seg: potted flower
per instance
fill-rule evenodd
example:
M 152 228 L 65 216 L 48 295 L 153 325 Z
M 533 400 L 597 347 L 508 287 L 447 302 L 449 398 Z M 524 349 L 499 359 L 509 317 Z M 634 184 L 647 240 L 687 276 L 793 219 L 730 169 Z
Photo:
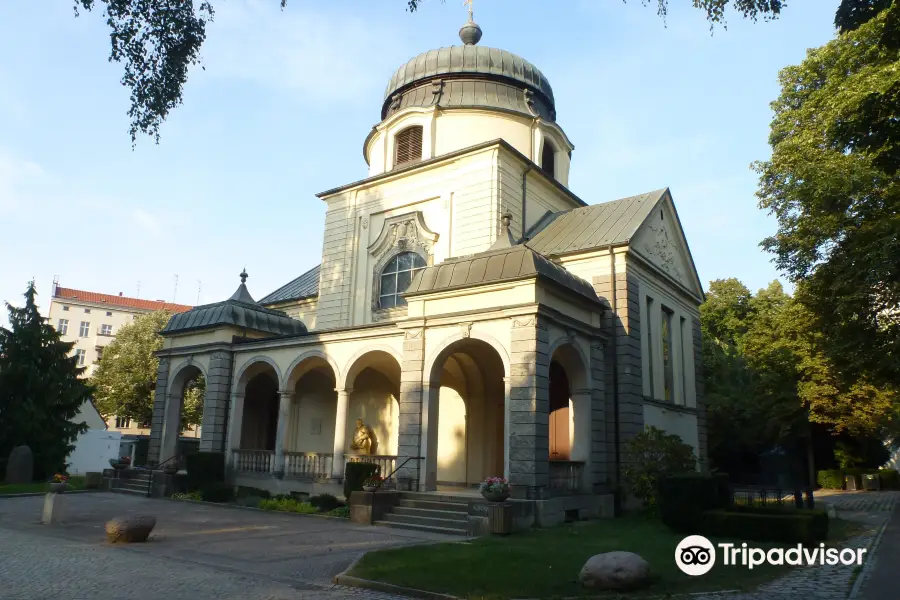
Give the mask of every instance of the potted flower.
M 117 470 L 122 470 L 128 468 L 131 464 L 131 458 L 126 456 L 127 457 L 121 457 L 117 459 L 110 459 L 109 462 L 112 467 Z
M 56 473 L 52 478 L 49 485 L 51 493 L 64 493 L 67 487 L 68 476 L 62 473 Z
M 363 490 L 367 492 L 374 492 L 376 488 L 380 486 L 384 482 L 383 478 L 377 475 L 371 475 L 364 480 L 363 485 Z
M 501 477 L 489 477 L 479 485 L 479 490 L 484 498 L 490 502 L 504 502 L 510 495 L 510 487 L 508 481 Z

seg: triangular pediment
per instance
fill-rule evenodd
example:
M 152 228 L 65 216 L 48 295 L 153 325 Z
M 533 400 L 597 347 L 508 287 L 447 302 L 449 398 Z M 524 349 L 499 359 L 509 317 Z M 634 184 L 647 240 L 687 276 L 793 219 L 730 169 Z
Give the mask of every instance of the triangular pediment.
M 702 301 L 704 296 L 702 286 L 672 199 L 668 192 L 663 195 L 638 228 L 629 245 L 629 250 L 637 254 L 655 269 L 674 280 Z

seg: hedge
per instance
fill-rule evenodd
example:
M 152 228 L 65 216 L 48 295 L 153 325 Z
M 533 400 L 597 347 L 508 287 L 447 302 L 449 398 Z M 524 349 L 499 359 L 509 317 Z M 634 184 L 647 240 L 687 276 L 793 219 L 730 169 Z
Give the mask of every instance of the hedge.
M 364 481 L 371 476 L 379 474 L 380 469 L 378 465 L 370 463 L 355 462 L 351 462 L 346 465 L 345 470 L 344 485 L 343 489 L 344 495 L 348 502 L 353 491 L 362 491 Z
M 203 490 L 208 487 L 225 482 L 225 453 L 207 452 L 198 452 L 186 455 L 187 481 L 190 490 Z
M 871 469 L 849 468 L 847 469 L 821 470 L 817 472 L 817 482 L 820 487 L 828 489 L 845 489 L 845 476 L 854 476 L 857 480 L 857 489 L 863 489 L 863 483 L 862 476 L 869 474 L 878 474 L 881 488 L 884 489 L 895 490 L 900 489 L 900 472 L 894 469 Z
M 703 512 L 701 531 L 704 535 L 711 536 L 731 537 L 740 539 L 770 542 L 799 543 L 812 543 L 827 539 L 828 531 L 828 516 L 824 510 L 807 510 L 761 507 L 735 507 L 728 510 L 712 510 Z
M 725 508 L 729 503 L 729 495 L 727 475 L 705 475 L 698 472 L 661 477 L 658 484 L 658 507 L 661 521 L 674 531 L 688 533 L 696 531 L 701 521 L 702 513 L 707 510 Z
M 308 500 L 309 504 L 314 506 L 321 511 L 326 512 L 342 506 L 344 504 L 332 494 L 321 494 L 319 495 L 311 496 Z
M 199 489 L 200 494 L 203 500 L 208 502 L 225 503 L 231 501 L 234 497 L 234 488 L 223 482 L 216 483 L 208 483 Z

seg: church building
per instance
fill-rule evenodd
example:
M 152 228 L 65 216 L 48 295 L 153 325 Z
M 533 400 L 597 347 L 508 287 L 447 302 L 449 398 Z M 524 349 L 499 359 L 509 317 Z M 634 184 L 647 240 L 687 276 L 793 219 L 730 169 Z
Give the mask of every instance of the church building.
M 699 306 L 705 297 L 669 189 L 661 189 L 606 202 L 568 189 L 574 146 L 560 124 L 550 83 L 536 66 L 509 51 L 478 45 L 483 33 L 471 18 L 460 31 L 461 45 L 428 51 L 406 62 L 389 78 L 379 120 L 362 142 L 368 177 L 317 194 L 326 207 L 321 263 L 258 301 L 248 292 L 246 271 L 236 292 L 226 300 L 174 315 L 164 330 L 150 442 L 150 461 L 163 462 L 175 455 L 184 385 L 202 373 L 207 381 L 200 450 L 225 453 L 230 478 L 235 484 L 273 491 L 342 494 L 340 486 L 348 461 L 374 462 L 399 490 L 463 494 L 491 475 L 508 478 L 514 499 L 534 504 L 534 523 L 551 524 L 575 509 L 581 517 L 606 514 L 624 466 L 624 444 L 647 425 L 675 433 L 693 447 L 703 468 L 707 449 L 701 370 Z

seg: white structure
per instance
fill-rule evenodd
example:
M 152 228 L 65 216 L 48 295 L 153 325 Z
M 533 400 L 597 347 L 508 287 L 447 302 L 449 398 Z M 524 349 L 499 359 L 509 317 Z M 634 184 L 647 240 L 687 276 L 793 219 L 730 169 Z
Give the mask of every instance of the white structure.
M 84 423 L 88 424 L 88 430 L 78 436 L 75 442 L 75 447 L 67 459 L 69 475 L 77 475 L 89 472 L 102 472 L 104 468 L 109 468 L 109 460 L 118 457 L 122 434 L 117 431 L 109 431 L 104 420 L 91 402 L 86 402 L 72 421 L 76 423 Z
M 207 379 L 201 450 L 225 452 L 236 484 L 276 490 L 337 491 L 347 461 L 376 462 L 404 488 L 424 491 L 469 488 L 489 476 L 508 476 L 516 498 L 535 501 L 538 522 L 554 522 L 573 508 L 594 514 L 620 478 L 623 444 L 648 423 L 678 434 L 695 449 L 702 465 L 706 458 L 705 415 L 700 377 L 699 305 L 704 297 L 670 192 L 666 189 L 590 206 L 567 188 L 573 146 L 556 120 L 554 95 L 548 81 L 534 65 L 506 51 L 476 46 L 482 32 L 471 20 L 460 32 L 465 45 L 426 52 L 401 67 L 390 80 L 381 109 L 381 120 L 364 141 L 369 178 L 318 194 L 327 207 L 321 264 L 256 303 L 243 281 L 231 299 L 175 315 L 164 330 L 150 451 L 160 462 L 173 456 L 184 383 L 201 372 Z M 367 437 L 375 448 L 357 443 Z

